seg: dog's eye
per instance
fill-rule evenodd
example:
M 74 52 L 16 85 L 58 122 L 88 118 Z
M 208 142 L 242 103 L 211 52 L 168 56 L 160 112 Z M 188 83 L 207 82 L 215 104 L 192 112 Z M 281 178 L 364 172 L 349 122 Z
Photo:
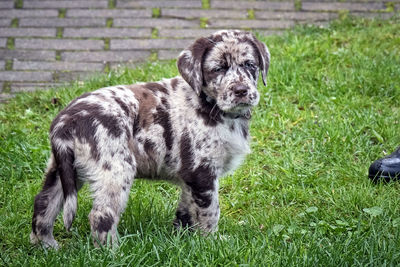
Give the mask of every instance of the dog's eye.
M 245 61 L 244 63 L 240 64 L 240 66 L 248 69 L 254 69 L 256 68 L 255 64 L 251 61 Z
M 220 66 L 219 66 L 213 69 L 213 72 L 225 72 L 230 68 L 226 65 L 222 65 Z

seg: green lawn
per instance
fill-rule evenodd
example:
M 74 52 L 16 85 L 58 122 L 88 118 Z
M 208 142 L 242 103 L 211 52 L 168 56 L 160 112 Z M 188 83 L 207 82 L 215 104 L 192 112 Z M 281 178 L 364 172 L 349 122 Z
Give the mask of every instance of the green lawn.
M 56 90 L 19 95 L 0 107 L 0 265 L 62 265 L 66 266 L 133 265 L 214 266 L 218 265 L 307 266 L 371 266 L 400 264 L 400 183 L 372 185 L 367 178 L 368 167 L 372 161 L 394 150 L 400 143 L 400 20 L 380 21 L 350 19 L 333 23 L 329 28 L 301 27 L 280 36 L 260 37 L 269 47 L 272 56 L 267 88 L 260 85 L 261 101 L 253 114 L 252 129 L 252 153 L 240 169 L 222 180 L 220 189 L 221 217 L 218 234 L 205 237 L 197 233 L 175 232 L 171 225 L 180 191 L 174 186 L 160 182 L 136 181 L 132 189 L 129 203 L 120 223 L 121 247 L 115 250 L 96 248 L 91 243 L 88 216 L 91 206 L 90 196 L 86 187 L 80 192 L 78 213 L 71 232 L 66 232 L 59 216 L 54 229 L 55 237 L 62 247 L 59 251 L 46 250 L 30 245 L 29 236 L 34 197 L 39 191 L 47 158 L 49 154 L 48 130 L 51 120 L 70 100 L 84 92 L 105 86 L 157 80 L 178 75 L 174 62 L 149 64 L 137 69 L 123 69 Z

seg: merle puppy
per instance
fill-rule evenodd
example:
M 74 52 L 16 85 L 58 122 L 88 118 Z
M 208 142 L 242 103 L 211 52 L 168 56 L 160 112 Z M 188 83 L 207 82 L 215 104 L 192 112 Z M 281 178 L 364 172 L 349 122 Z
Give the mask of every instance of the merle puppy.
M 180 54 L 177 64 L 181 76 L 156 82 L 108 87 L 84 94 L 71 102 L 53 121 L 50 129 L 51 153 L 42 190 L 35 198 L 32 224 L 31 243 L 42 241 L 45 246 L 57 248 L 58 244 L 53 237 L 53 227 L 56 217 L 63 207 L 64 226 L 69 230 L 77 210 L 77 193 L 84 182 L 88 182 L 93 198 L 93 207 L 89 215 L 92 234 L 95 241 L 103 245 L 110 237 L 113 244 L 117 242 L 117 225 L 127 202 L 131 186 L 135 178 L 162 179 L 178 184 L 182 190 L 181 199 L 176 212 L 175 226 L 187 226 L 200 229 L 204 232 L 211 232 L 216 230 L 220 214 L 218 198 L 218 178 L 237 168 L 249 151 L 249 122 L 251 109 L 260 101 L 256 83 L 260 72 L 265 86 L 270 58 L 268 48 L 250 33 L 239 31 L 220 31 L 206 38 L 200 38 Z

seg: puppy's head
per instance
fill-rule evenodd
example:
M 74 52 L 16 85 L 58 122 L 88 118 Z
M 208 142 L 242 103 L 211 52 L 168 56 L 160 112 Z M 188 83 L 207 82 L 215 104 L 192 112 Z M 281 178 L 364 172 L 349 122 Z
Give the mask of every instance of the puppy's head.
M 218 107 L 223 111 L 229 113 L 239 114 L 247 112 L 250 108 L 258 104 L 259 98 L 259 94 L 257 90 L 257 83 L 260 72 L 265 86 L 270 59 L 270 55 L 267 46 L 256 39 L 253 34 L 247 32 L 237 31 L 219 31 L 208 37 L 199 39 L 187 49 L 180 54 L 177 65 L 182 76 L 189 85 L 195 90 L 199 96 L 202 90 L 209 99 L 214 100 Z

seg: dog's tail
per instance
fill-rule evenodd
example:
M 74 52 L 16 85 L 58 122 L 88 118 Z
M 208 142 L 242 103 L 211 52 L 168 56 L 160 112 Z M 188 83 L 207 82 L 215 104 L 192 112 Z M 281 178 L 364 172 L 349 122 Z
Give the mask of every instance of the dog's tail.
M 77 173 L 74 164 L 75 158 L 74 153 L 72 148 L 66 145 L 57 147 L 53 146 L 53 153 L 56 161 L 57 167 L 57 171 L 60 177 L 64 197 L 63 214 L 63 218 L 65 229 L 69 230 L 74 219 L 76 214 L 77 208 L 77 187 L 76 183 L 77 179 Z

